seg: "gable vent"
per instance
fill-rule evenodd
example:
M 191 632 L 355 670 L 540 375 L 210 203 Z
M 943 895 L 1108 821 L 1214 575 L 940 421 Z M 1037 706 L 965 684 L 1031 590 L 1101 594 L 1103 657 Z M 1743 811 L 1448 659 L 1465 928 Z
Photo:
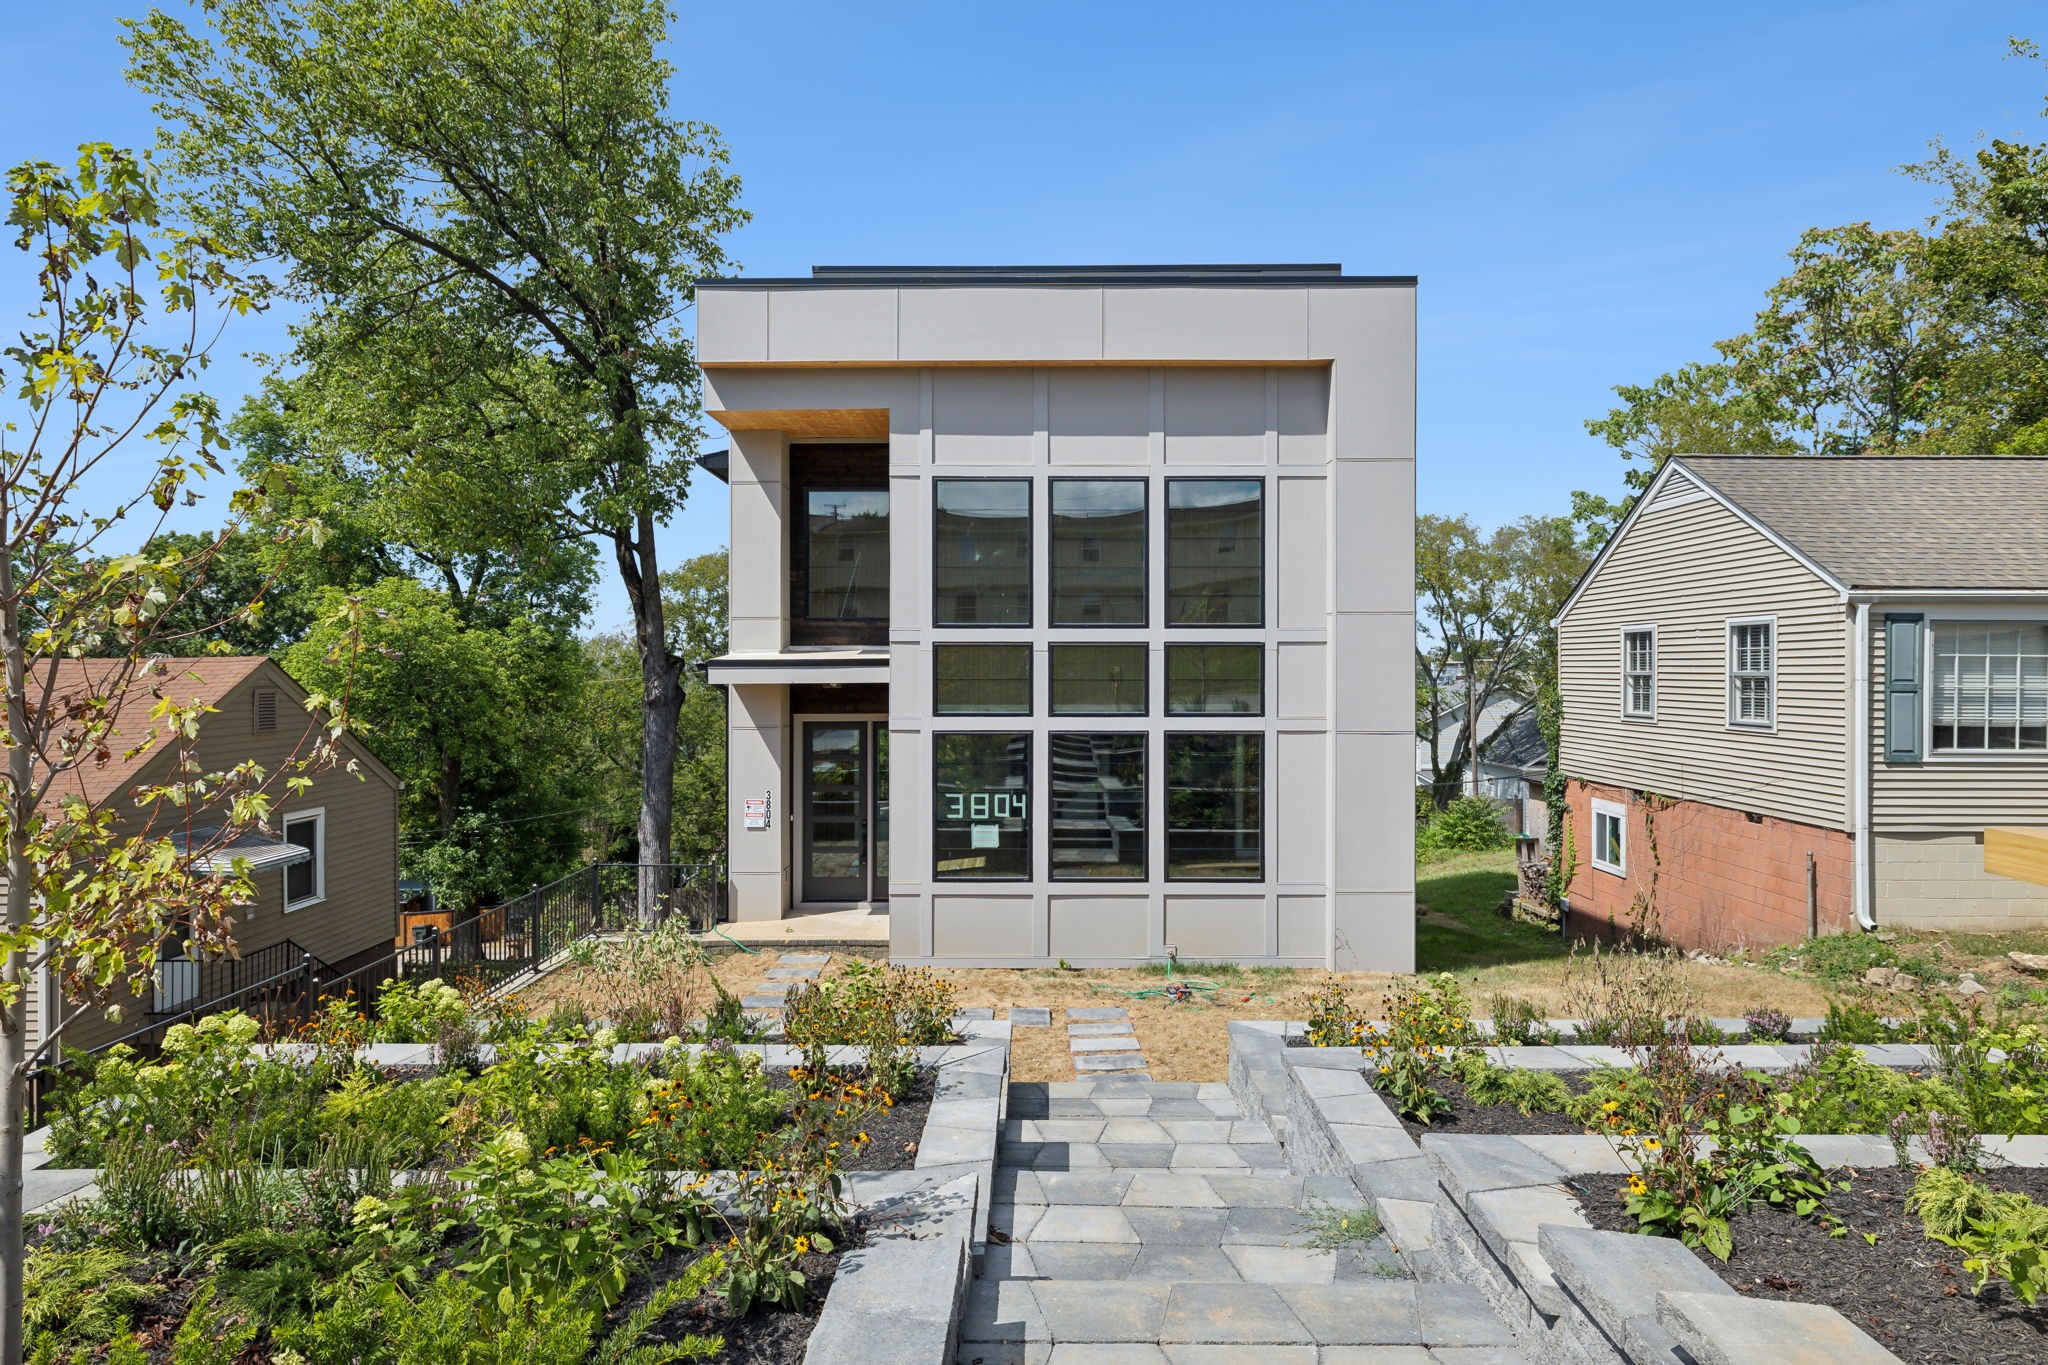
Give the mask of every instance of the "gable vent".
M 254 693 L 254 727 L 257 732 L 274 731 L 277 727 L 277 692 L 273 690 L 259 690 Z
M 1665 480 L 1664 484 L 1650 504 L 1651 509 L 1659 510 L 1670 509 L 1706 499 L 1711 495 L 1684 471 L 1673 470 Z

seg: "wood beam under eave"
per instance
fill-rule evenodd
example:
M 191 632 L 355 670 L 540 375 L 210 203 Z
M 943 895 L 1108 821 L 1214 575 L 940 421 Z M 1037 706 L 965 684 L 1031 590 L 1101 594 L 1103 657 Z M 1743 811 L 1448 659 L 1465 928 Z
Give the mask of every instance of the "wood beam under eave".
M 731 432 L 777 430 L 793 437 L 886 440 L 889 435 L 889 408 L 833 408 L 829 409 L 737 410 L 710 410 L 707 414 Z
M 1994 828 L 1984 830 L 1984 868 L 1989 873 L 2048 887 L 2048 829 L 2032 828 Z

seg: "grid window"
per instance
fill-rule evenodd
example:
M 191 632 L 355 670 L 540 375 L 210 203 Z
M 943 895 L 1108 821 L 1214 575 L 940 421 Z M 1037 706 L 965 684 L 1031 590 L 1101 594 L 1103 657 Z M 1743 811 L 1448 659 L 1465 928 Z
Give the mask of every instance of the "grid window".
M 1031 483 L 1027 480 L 1005 479 L 935 479 L 935 533 L 934 600 L 937 625 L 1028 626 L 1031 622 Z
M 1263 623 L 1264 566 L 1263 557 L 1263 481 L 1255 479 L 1168 479 L 1167 484 L 1167 621 L 1176 626 L 1257 626 Z
M 1056 733 L 1049 735 L 1051 821 L 1050 854 L 1053 880 L 1141 880 L 1146 876 L 1145 781 L 1146 735 L 1135 733 Z
M 1030 645 L 935 644 L 934 649 L 934 713 L 941 715 L 1030 715 L 1032 659 Z
M 1264 648 L 1258 645 L 1224 645 L 1167 645 L 1166 650 L 1167 682 L 1166 713 L 1178 715 L 1227 714 L 1262 715 Z
M 940 880 L 1028 880 L 1031 872 L 1030 773 L 1031 736 L 1027 733 L 941 733 L 934 736 L 934 876 Z
M 2048 750 L 2048 623 L 1936 623 L 1933 629 L 1932 747 L 1935 751 L 1992 753 Z
M 1057 626 L 1144 625 L 1146 621 L 1147 500 L 1144 480 L 1106 480 L 1054 479 L 1050 483 L 1052 624 Z
M 1655 631 L 1648 629 L 1631 629 L 1623 633 L 1623 715 L 1632 718 L 1655 718 L 1655 680 L 1656 652 Z
M 1147 648 L 1142 645 L 1055 644 L 1050 646 L 1050 712 L 1055 715 L 1145 715 L 1147 710 Z
M 1774 724 L 1775 624 L 1770 621 L 1737 621 L 1728 624 L 1729 718 L 1730 725 L 1767 728 Z
M 1262 849 L 1263 735 L 1234 733 L 1174 733 L 1165 737 L 1167 878 L 1171 880 L 1258 880 L 1263 874 Z

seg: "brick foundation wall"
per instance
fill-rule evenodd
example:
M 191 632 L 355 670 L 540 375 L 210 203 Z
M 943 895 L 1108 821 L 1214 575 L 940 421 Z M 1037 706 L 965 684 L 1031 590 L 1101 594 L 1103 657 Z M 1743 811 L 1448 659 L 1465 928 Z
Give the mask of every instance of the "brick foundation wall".
M 1654 897 L 1656 937 L 1681 947 L 1706 950 L 1771 946 L 1803 940 L 1807 931 L 1806 854 L 1815 854 L 1820 933 L 1847 932 L 1853 925 L 1850 834 L 1767 816 L 1754 820 L 1741 811 L 1690 801 L 1653 805 L 1627 789 L 1572 780 L 1566 789 L 1572 848 L 1577 865 L 1570 887 L 1572 931 L 1580 937 L 1606 937 L 1636 929 L 1636 897 Z M 1596 797 L 1622 805 L 1628 810 L 1623 877 L 1593 868 L 1591 801 Z
M 1985 872 L 1981 833 L 1878 834 L 1873 849 L 1876 878 L 1876 916 L 1880 927 L 1940 929 L 1964 932 L 1999 932 L 2048 926 L 2048 888 Z

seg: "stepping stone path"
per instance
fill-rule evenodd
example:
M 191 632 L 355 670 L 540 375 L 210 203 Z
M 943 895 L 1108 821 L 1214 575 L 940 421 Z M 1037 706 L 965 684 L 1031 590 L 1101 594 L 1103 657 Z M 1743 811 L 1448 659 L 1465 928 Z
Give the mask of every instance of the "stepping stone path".
M 1077 1074 L 1112 1073 L 1140 1080 L 1149 1079 L 1146 1062 L 1125 1009 L 1121 1007 L 1069 1008 L 1065 1010 L 1070 1048 Z
M 1477 1289 L 1462 1285 L 1417 1284 L 1383 1235 L 1319 1249 L 1315 1214 L 1364 1207 L 1345 1177 L 1293 1175 L 1267 1126 L 1244 1117 L 1224 1084 L 1110 1079 L 1012 1085 L 995 1180 L 991 1240 L 968 1297 L 955 1365 L 1427 1365 L 1520 1365 L 1506 1329 Z
M 765 980 L 751 993 L 742 998 L 742 1006 L 749 1011 L 778 1012 L 782 1010 L 787 993 L 800 984 L 817 979 L 830 959 L 830 953 L 779 953 L 775 964 L 765 974 Z

